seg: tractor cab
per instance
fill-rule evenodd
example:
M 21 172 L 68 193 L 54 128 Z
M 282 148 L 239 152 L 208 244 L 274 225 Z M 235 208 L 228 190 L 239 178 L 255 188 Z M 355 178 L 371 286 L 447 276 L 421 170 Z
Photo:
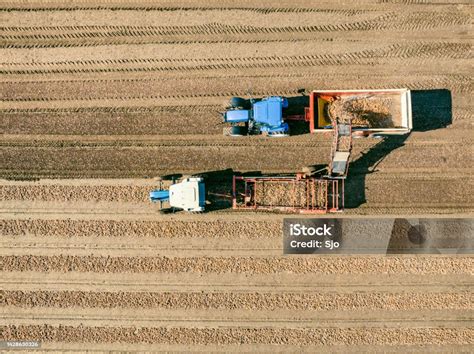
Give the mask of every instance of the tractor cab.
M 285 98 L 279 97 L 269 97 L 261 100 L 253 104 L 253 118 L 255 122 L 265 125 L 272 126 L 280 126 L 283 122 L 283 116 L 282 109 L 288 107 L 288 102 Z
M 235 97 L 231 99 L 231 106 L 224 114 L 224 122 L 233 124 L 229 131 L 225 130 L 225 135 L 238 136 L 259 133 L 263 133 L 269 136 L 287 136 L 289 131 L 288 124 L 284 122 L 283 115 L 283 109 L 288 107 L 288 101 L 285 97 L 272 96 L 257 100 L 245 100 L 241 98 Z
M 278 97 L 269 97 L 253 104 L 253 119 L 257 127 L 259 127 L 260 131 L 273 135 L 283 134 L 287 135 L 289 129 L 288 124 L 283 121 L 283 109 L 288 107 L 288 102 L 286 98 Z
M 205 208 L 205 186 L 203 178 L 199 177 L 190 177 L 170 186 L 168 190 L 157 190 L 150 192 L 150 200 L 153 202 L 159 202 L 161 206 L 163 202 L 169 202 L 170 207 L 184 210 L 190 212 L 203 212 Z

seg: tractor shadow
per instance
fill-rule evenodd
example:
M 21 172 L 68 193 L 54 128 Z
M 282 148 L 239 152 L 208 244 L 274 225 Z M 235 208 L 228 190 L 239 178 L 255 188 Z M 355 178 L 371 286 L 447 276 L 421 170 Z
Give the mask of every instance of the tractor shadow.
M 400 136 L 400 135 L 385 136 L 380 142 L 373 146 L 367 151 L 363 152 L 361 157 L 356 160 L 351 162 L 349 168 L 349 174 L 346 181 L 346 190 L 351 192 L 345 193 L 345 208 L 356 208 L 367 202 L 366 197 L 366 179 L 367 175 L 377 172 L 377 167 L 391 152 L 404 146 L 409 134 Z M 412 131 L 417 132 L 422 132 L 445 128 L 452 123 L 452 103 L 451 92 L 446 89 L 437 89 L 433 90 L 415 90 L 411 91 L 413 125 Z
M 301 95 L 297 96 L 285 96 L 288 101 L 288 107 L 284 111 L 284 116 L 299 115 L 304 116 L 305 112 L 305 107 L 309 107 L 309 96 L 304 94 L 300 89 Z M 289 129 L 292 136 L 298 135 L 309 134 L 310 132 L 309 125 L 307 121 L 301 120 L 303 121 L 288 120 Z
M 230 168 L 223 170 L 208 171 L 197 174 L 205 178 L 206 192 L 206 200 L 208 203 L 206 206 L 206 212 L 232 208 L 232 201 L 233 179 L 233 175 L 250 176 L 262 176 L 262 171 L 238 172 Z

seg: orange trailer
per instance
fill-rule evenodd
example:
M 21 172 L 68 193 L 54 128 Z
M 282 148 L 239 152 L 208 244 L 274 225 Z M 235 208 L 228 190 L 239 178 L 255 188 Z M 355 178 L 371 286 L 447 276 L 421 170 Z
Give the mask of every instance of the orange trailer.
M 367 90 L 315 90 L 310 93 L 309 102 L 309 109 L 306 110 L 305 118 L 309 123 L 311 133 L 316 133 L 325 132 L 333 128 L 332 124 L 327 112 L 328 103 L 329 104 L 337 99 L 365 100 L 370 103 L 373 102 L 377 108 L 373 111 L 365 111 L 360 109 L 356 112 L 348 112 L 365 117 L 369 117 L 370 125 L 358 124 L 354 120 L 352 123 L 352 131 L 357 134 L 361 135 L 382 134 L 405 134 L 410 132 L 412 128 L 412 118 L 411 97 L 410 90 L 406 89 L 369 89 Z

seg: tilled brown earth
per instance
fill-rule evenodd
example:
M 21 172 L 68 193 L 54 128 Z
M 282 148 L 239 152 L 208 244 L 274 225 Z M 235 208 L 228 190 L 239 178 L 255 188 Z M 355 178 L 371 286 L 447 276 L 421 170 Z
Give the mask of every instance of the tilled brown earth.
M 398 329 L 367 328 L 359 329 L 346 328 L 308 329 L 294 329 L 290 328 L 280 329 L 273 328 L 261 329 L 235 328 L 126 328 L 51 326 L 47 325 L 39 326 L 1 326 L 6 340 L 19 339 L 29 340 L 34 339 L 42 339 L 54 342 L 69 342 L 104 343 L 113 342 L 140 343 L 185 344 L 205 345 L 214 344 L 228 345 L 257 344 L 279 344 L 299 346 L 318 345 L 359 345 L 363 344 L 380 345 L 394 345 L 399 344 L 422 345 L 428 343 L 443 345 L 461 344 L 466 345 L 472 344 L 472 338 L 474 331 L 468 327 L 453 329 L 428 328 Z
M 293 137 L 275 140 L 253 137 L 234 139 L 222 136 L 221 114 L 230 96 L 285 95 L 296 102 L 312 89 L 411 88 L 414 129 L 411 136 L 355 140 L 346 188 L 346 215 L 472 216 L 472 100 L 471 5 L 460 1 L 389 1 L 363 0 L 351 8 L 345 1 L 265 1 L 255 4 L 245 1 L 107 1 L 87 0 L 75 3 L 52 1 L 4 2 L 0 7 L 0 53 L 1 59 L 0 154 L 0 307 L 0 340 L 40 340 L 44 350 L 58 352 L 91 350 L 280 352 L 467 351 L 473 346 L 472 311 L 472 256 L 451 254 L 388 256 L 282 256 L 281 234 L 283 215 L 263 213 L 235 213 L 230 210 L 231 173 L 293 173 L 308 165 L 328 165 L 332 137 L 308 134 L 307 125 L 291 125 Z M 158 187 L 157 176 L 174 173 L 189 174 L 210 172 L 216 182 L 209 187 L 210 199 L 220 200 L 210 213 L 202 215 L 161 215 L 148 200 L 149 191 Z M 436 240 L 442 253 L 444 240 Z
M 248 238 L 259 238 L 278 237 L 281 232 L 281 221 L 253 221 L 249 220 L 245 222 L 237 221 L 204 220 L 196 221 L 166 220 L 155 221 L 135 220 L 131 221 L 113 220 L 52 220 L 37 219 L 33 220 L 2 220 L 2 235 L 21 236 L 32 234 L 36 235 L 66 237 L 86 237 L 90 236 L 99 237 L 119 237 L 124 236 L 141 237 L 180 238 L 187 237 L 212 238 L 216 237 L 229 239 Z M 265 229 L 265 234 L 261 235 L 254 231 L 258 228 Z
M 35 200 L 44 201 L 68 201 L 79 200 L 96 201 L 119 202 L 144 202 L 148 201 L 148 195 L 152 186 L 88 186 L 54 185 L 47 186 L 43 185 L 2 185 L 0 197 L 3 200 L 18 200 L 31 201 Z
M 469 310 L 473 295 L 468 292 L 450 293 L 416 293 L 404 294 L 372 293 L 332 294 L 282 293 L 278 294 L 272 293 L 191 293 L 183 292 L 179 293 L 123 292 L 114 293 L 110 292 L 99 293 L 95 292 L 73 291 L 50 292 L 42 291 L 35 292 L 13 291 L 2 291 L 1 293 L 5 306 L 30 307 L 87 307 L 114 308 L 118 307 L 151 308 L 221 309 L 248 309 L 271 310 L 281 309 L 300 310 L 328 310 L 375 309 L 396 310 L 400 308 L 409 309 L 438 309 Z
M 49 178 L 75 178 L 154 177 L 174 173 L 194 173 L 232 169 L 237 172 L 260 171 L 264 173 L 274 172 L 297 172 L 304 166 L 315 164 L 327 164 L 330 156 L 330 145 L 316 147 L 289 139 L 279 144 L 262 142 L 261 144 L 249 143 L 245 145 L 246 140 L 233 143 L 224 143 L 220 146 L 210 142 L 201 143 L 197 145 L 183 145 L 170 142 L 160 143 L 125 142 L 121 141 L 113 142 L 52 141 L 36 142 L 15 141 L 2 144 L 3 162 L 0 176 L 15 179 Z M 429 170 L 443 172 L 454 170 L 470 171 L 469 164 L 473 158 L 469 148 L 469 140 L 459 145 L 446 141 L 435 144 L 418 144 L 404 143 L 396 140 L 391 143 L 383 141 L 369 149 L 355 146 L 351 169 L 354 175 L 364 173 L 375 164 L 379 170 L 387 169 L 425 173 Z M 372 162 L 382 155 L 383 160 L 378 163 Z
M 170 273 L 174 272 L 229 273 L 269 274 L 279 272 L 289 272 L 297 274 L 313 273 L 334 274 L 350 272 L 356 274 L 376 273 L 380 272 L 386 274 L 464 274 L 472 268 L 473 263 L 471 257 L 448 257 L 438 258 L 422 257 L 406 258 L 390 257 L 374 258 L 370 257 L 314 258 L 248 257 L 128 257 L 55 255 L 51 256 L 5 256 L 0 258 L 0 263 L 5 271 L 66 272 L 74 271 L 81 272 L 115 273 L 120 272 L 163 272 Z

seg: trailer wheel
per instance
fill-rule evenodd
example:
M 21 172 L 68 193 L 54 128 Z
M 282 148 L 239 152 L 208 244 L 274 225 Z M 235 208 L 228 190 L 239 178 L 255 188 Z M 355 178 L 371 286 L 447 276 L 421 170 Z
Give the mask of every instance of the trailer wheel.
M 250 105 L 248 100 L 243 98 L 237 97 L 232 97 L 230 100 L 230 106 L 234 108 L 239 108 L 246 109 L 250 108 Z
M 240 136 L 246 136 L 248 131 L 246 127 L 240 126 L 232 126 L 229 135 L 235 137 Z

